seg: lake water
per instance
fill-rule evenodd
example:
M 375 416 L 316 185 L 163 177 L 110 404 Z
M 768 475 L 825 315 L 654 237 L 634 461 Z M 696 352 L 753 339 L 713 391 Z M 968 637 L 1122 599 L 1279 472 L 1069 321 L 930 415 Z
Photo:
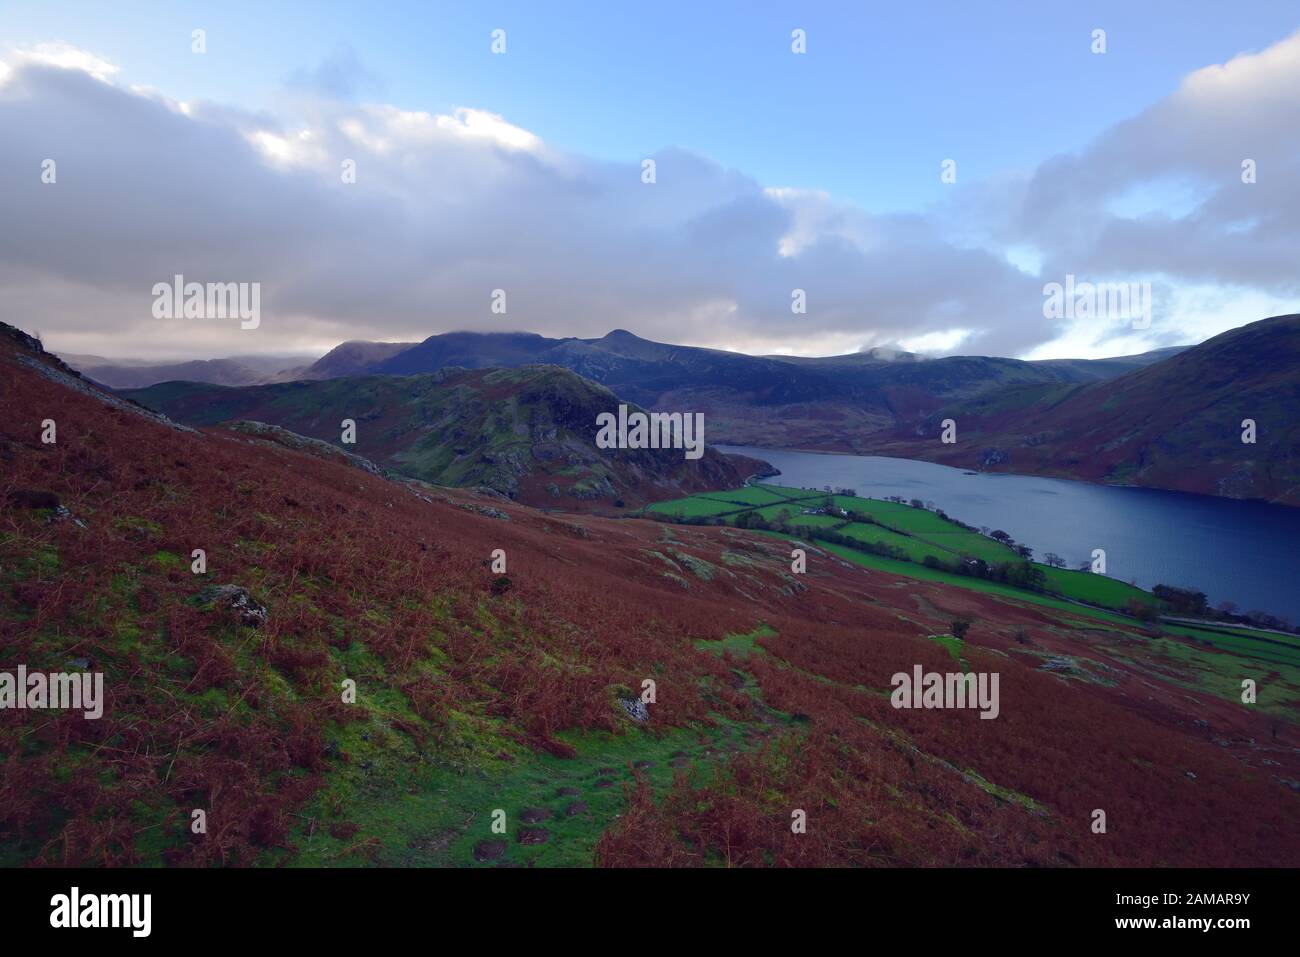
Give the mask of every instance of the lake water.
M 1259 609 L 1300 622 L 1300 508 L 1158 490 L 1107 486 L 1066 480 L 967 471 L 920 461 L 882 457 L 806 453 L 720 445 L 719 449 L 769 461 L 782 474 L 764 482 L 797 487 L 852 487 L 863 497 L 878 498 L 895 495 L 928 501 L 969 525 L 1003 529 L 1019 542 L 1033 547 L 1035 559 L 1055 551 L 1074 569 L 1097 548 L 1105 549 L 1108 575 L 1147 588 L 1157 584 L 1199 588 L 1213 603 L 1233 600 L 1242 611 Z

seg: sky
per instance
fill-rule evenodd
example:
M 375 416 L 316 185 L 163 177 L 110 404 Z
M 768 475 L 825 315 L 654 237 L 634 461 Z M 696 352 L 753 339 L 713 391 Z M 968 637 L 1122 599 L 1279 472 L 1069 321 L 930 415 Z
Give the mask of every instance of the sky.
M 936 353 L 1098 357 L 1196 341 L 1269 315 L 1296 311 L 1300 272 L 1300 7 L 1291 2 L 997 3 L 241 3 L 44 3 L 0 2 L 0 319 L 39 333 L 54 351 L 159 359 L 322 351 L 346 339 L 413 341 L 454 329 L 594 336 L 622 327 L 650 339 L 757 352 L 821 355 L 885 346 Z M 180 273 L 186 281 L 257 283 L 261 314 L 255 329 L 224 318 L 156 318 L 154 286 Z M 1045 308 L 1051 284 L 1133 291 L 1144 312 Z

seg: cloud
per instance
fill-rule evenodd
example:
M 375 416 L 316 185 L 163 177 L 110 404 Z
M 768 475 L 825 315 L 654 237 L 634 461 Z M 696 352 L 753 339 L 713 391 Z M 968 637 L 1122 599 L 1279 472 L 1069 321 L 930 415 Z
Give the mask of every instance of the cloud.
M 454 329 L 596 336 L 620 326 L 659 340 L 800 353 L 810 344 L 842 351 L 903 342 L 949 351 L 1019 354 L 1043 346 L 1063 331 L 1042 318 L 1042 275 L 1147 270 L 1176 279 L 1241 283 L 1274 293 L 1293 287 L 1297 209 L 1293 176 L 1299 123 L 1273 130 L 1279 118 L 1295 118 L 1298 84 L 1276 89 L 1295 67 L 1294 40 L 1188 80 L 1177 92 L 1074 155 L 1051 158 L 1037 169 L 962 186 L 944 206 L 917 214 L 876 215 L 810 188 L 769 186 L 687 150 L 656 153 L 656 182 L 643 184 L 640 158 L 617 164 L 563 151 L 503 117 L 470 106 L 439 114 L 347 101 L 349 57 L 295 81 L 326 94 L 293 99 L 293 116 L 260 113 L 118 86 L 108 60 L 70 49 L 7 56 L 0 72 L 0 219 L 15 226 L 0 232 L 0 319 L 42 331 L 52 348 L 84 353 L 184 356 L 323 349 L 345 339 L 411 340 Z M 255 331 L 221 320 L 155 320 L 150 289 L 177 274 L 198 282 L 261 282 L 262 322 Z M 1112 201 L 1167 177 L 1193 178 L 1200 198 L 1182 218 L 1115 216 Z M 1241 152 L 1260 157 L 1260 182 L 1251 188 L 1230 182 Z M 1230 138 L 1196 132 L 1207 111 L 1233 123 Z M 57 161 L 57 183 L 41 182 L 41 162 Z M 490 312 L 496 289 L 507 292 L 507 315 Z M 790 311 L 795 289 L 806 291 L 807 314 Z M 342 181 L 347 161 L 355 163 L 355 184 Z M 1041 263 L 1039 276 L 1013 263 Z
M 1269 297 L 1284 304 L 1300 294 L 1300 193 L 1300 36 L 1300 32 L 1260 52 L 1244 54 L 1188 74 L 1173 93 L 1105 132 L 1078 153 L 1053 156 L 1027 174 L 1005 176 L 961 196 L 949 213 L 981 240 L 1035 249 L 1042 277 L 1059 281 L 1066 273 L 1097 280 L 1152 279 L 1165 319 L 1164 337 L 1185 342 L 1188 329 L 1201 327 L 1181 292 L 1193 286 L 1220 287 L 1237 295 L 1224 297 L 1225 308 Z M 1255 182 L 1242 181 L 1246 165 L 1254 168 Z

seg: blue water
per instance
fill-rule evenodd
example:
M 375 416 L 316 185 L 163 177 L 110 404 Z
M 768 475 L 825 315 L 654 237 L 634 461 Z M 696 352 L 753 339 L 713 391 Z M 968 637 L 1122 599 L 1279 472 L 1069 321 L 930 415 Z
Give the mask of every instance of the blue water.
M 720 450 L 760 458 L 782 471 L 767 483 L 799 487 L 852 486 L 862 497 L 879 498 L 895 495 L 931 502 L 966 524 L 1006 530 L 1014 539 L 1033 548 L 1035 559 L 1055 551 L 1074 569 L 1098 547 L 1106 551 L 1107 575 L 1148 588 L 1158 583 L 1204 590 L 1213 605 L 1229 599 L 1242 611 L 1258 609 L 1300 622 L 1300 508 L 1158 490 L 1107 486 L 1075 481 L 1001 474 L 976 473 L 920 461 L 882 457 L 807 453 L 726 446 Z

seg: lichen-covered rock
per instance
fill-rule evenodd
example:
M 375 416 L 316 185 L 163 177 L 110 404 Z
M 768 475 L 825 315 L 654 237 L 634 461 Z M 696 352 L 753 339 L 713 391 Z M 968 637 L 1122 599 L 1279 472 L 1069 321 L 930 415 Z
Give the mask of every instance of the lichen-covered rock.
M 679 550 L 670 549 L 669 554 L 686 569 L 703 581 L 712 581 L 716 569 L 709 562 Z
M 222 609 L 233 614 L 241 624 L 255 628 L 265 624 L 269 618 L 267 609 L 253 598 L 248 589 L 234 584 L 207 586 L 198 594 L 198 603 Z

